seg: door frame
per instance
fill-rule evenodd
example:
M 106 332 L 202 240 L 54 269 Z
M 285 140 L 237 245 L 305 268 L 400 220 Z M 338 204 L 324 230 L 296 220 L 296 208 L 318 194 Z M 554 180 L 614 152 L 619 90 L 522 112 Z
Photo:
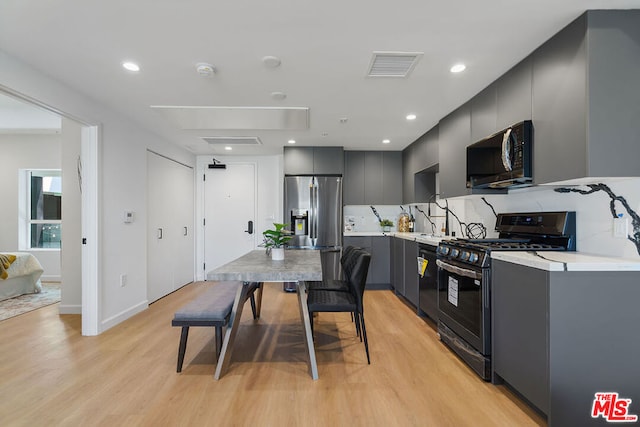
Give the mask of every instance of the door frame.
M 81 205 L 81 231 L 83 239 L 87 243 L 82 245 L 81 275 L 82 279 L 81 290 L 82 294 L 81 299 L 82 335 L 87 336 L 97 335 L 101 332 L 100 323 L 100 300 L 99 296 L 100 282 L 100 254 L 99 250 L 100 224 L 99 208 L 100 188 L 99 174 L 101 129 L 100 125 L 92 124 L 41 102 L 33 98 L 0 84 L 0 92 L 36 106 L 81 124 L 81 166 L 78 171 L 79 176 L 81 172 L 83 195 Z

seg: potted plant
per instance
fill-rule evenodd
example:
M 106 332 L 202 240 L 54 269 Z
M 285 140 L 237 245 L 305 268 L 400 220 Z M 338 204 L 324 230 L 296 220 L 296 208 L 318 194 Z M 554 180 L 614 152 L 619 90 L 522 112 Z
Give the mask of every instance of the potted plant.
M 263 232 L 263 242 L 262 246 L 266 247 L 267 253 L 271 253 L 272 260 L 284 260 L 284 245 L 292 238 L 290 231 L 284 228 L 289 224 L 273 223 L 275 229 L 268 229 Z
M 388 219 L 382 219 L 379 223 L 382 228 L 384 232 L 389 232 L 391 231 L 391 227 L 395 226 L 394 225 L 392 221 Z

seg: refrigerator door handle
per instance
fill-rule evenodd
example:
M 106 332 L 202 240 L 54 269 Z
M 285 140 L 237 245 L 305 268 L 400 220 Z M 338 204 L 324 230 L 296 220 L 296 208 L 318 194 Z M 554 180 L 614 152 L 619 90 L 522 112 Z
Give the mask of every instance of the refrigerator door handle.
M 309 235 L 310 239 L 315 239 L 317 236 L 317 188 L 313 179 L 310 186 L 310 214 Z

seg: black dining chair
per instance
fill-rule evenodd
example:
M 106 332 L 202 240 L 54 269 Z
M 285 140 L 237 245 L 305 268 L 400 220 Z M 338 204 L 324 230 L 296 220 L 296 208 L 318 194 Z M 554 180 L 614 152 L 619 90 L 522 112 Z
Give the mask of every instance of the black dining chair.
M 340 261 L 345 279 L 338 279 L 328 278 L 321 281 L 307 281 L 306 284 L 308 290 L 318 290 L 322 289 L 327 290 L 332 290 L 348 292 L 350 289 L 346 279 L 348 276 L 350 270 L 353 266 L 353 253 L 356 247 L 352 246 L 348 246 L 343 249 L 342 255 Z
M 371 256 L 368 252 L 362 249 L 354 249 L 352 254 L 353 258 L 353 264 L 346 278 L 350 291 L 346 292 L 338 290 L 324 289 L 317 289 L 309 291 L 307 299 L 308 310 L 310 314 L 311 328 L 313 334 L 313 314 L 320 312 L 351 312 L 355 321 L 357 334 L 364 343 L 367 357 L 368 364 L 370 364 L 370 360 L 363 309 L 363 300 L 364 292 Z

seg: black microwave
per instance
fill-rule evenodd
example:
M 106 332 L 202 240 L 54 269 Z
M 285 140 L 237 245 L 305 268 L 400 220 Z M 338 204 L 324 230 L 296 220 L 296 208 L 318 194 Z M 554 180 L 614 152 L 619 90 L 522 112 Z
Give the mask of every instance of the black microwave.
M 532 153 L 533 131 L 532 121 L 524 120 L 479 141 L 467 147 L 467 175 L 466 186 L 471 189 L 494 188 L 498 189 L 511 187 L 531 185 L 533 180 L 532 175 Z

